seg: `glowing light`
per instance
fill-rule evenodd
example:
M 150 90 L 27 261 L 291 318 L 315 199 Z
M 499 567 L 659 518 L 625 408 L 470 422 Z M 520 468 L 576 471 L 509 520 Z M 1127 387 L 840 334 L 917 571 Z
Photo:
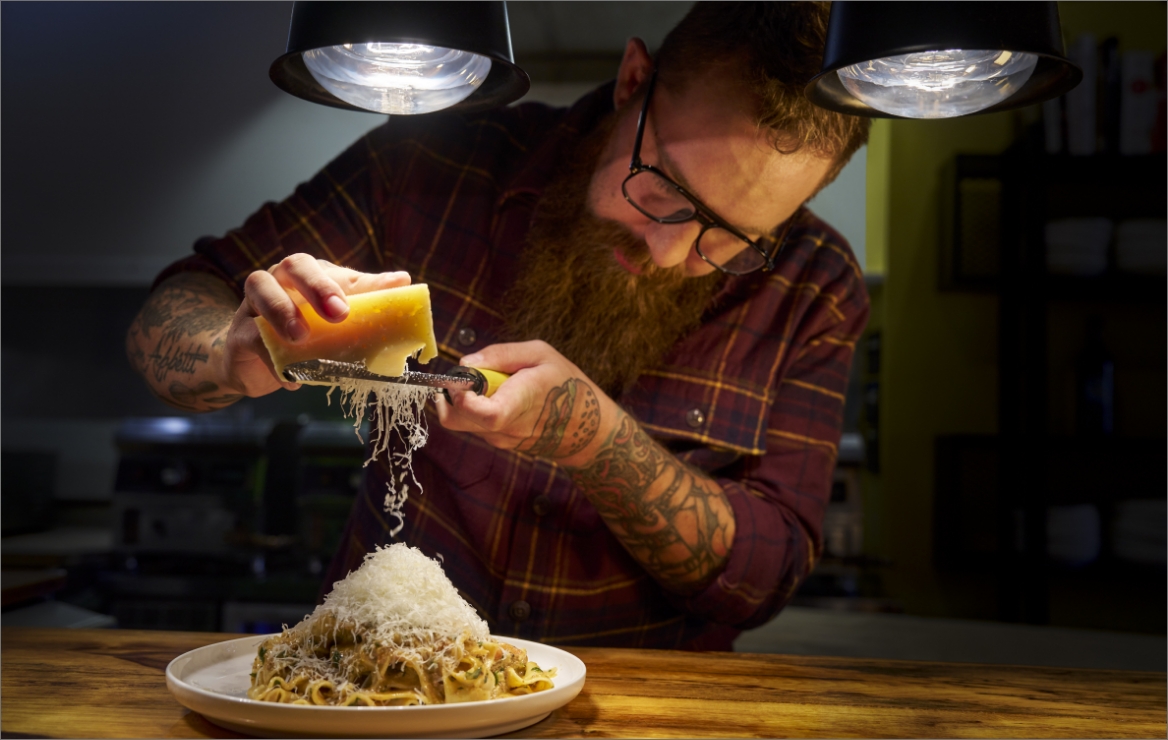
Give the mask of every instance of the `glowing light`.
M 997 50 L 936 50 L 882 58 L 841 68 L 838 73 L 841 83 L 853 95 L 876 110 L 909 118 L 942 118 L 966 115 L 988 108 L 1006 99 L 1025 84 L 1037 64 L 1038 55 Z
M 347 44 L 304 52 L 303 60 L 310 73 L 324 88 L 343 101 L 370 111 L 396 115 L 429 113 L 457 104 L 474 92 L 488 76 L 492 61 L 485 56 L 449 48 L 417 44 L 375 42 L 364 44 Z

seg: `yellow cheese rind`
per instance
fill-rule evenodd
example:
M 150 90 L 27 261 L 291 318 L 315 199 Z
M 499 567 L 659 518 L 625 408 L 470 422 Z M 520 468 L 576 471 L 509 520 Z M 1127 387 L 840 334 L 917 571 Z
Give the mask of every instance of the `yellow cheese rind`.
M 426 283 L 346 296 L 351 310 L 345 320 L 339 323 L 331 323 L 320 317 L 302 297 L 293 292 L 292 297 L 297 303 L 309 329 L 307 339 L 294 343 L 283 340 L 263 317 L 254 318 L 262 339 L 272 359 L 277 374 L 281 376 L 286 365 L 307 360 L 323 359 L 363 364 L 371 372 L 387 376 L 402 376 L 406 370 L 406 358 L 417 355 L 418 362 L 425 364 L 437 355 L 436 339 L 434 334 L 429 291 Z

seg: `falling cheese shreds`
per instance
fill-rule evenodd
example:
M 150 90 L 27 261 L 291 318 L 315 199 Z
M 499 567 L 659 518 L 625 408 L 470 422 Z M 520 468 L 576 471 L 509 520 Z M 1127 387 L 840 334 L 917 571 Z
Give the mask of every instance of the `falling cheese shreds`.
M 372 440 L 370 456 L 365 466 L 382 454 L 386 454 L 389 477 L 383 509 L 390 516 L 398 522 L 390 531 L 390 536 L 396 536 L 404 526 L 403 508 L 412 488 L 421 494 L 421 486 L 413 475 L 412 458 L 414 452 L 424 446 L 428 438 L 423 406 L 436 391 L 426 387 L 351 379 L 342 379 L 334 388 L 340 389 L 340 405 L 346 416 L 354 418 L 354 426 L 359 436 L 367 405 L 371 405 L 376 437 Z M 391 433 L 396 433 L 403 444 L 390 453 Z M 370 395 L 374 401 L 369 404 Z

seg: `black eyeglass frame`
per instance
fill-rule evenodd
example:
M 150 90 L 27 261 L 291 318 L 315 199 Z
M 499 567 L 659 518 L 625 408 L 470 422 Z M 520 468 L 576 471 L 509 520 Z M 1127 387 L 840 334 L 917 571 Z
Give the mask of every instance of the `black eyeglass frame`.
M 622 192 L 627 201 L 642 214 L 658 223 L 675 224 L 696 220 L 703 226 L 694 243 L 694 249 L 703 260 L 721 271 L 733 275 L 746 275 L 760 270 L 767 272 L 774 270 L 775 259 L 782 249 L 794 223 L 803 210 L 802 204 L 787 221 L 779 238 L 775 240 L 773 249 L 769 252 L 756 241 L 748 237 L 715 213 L 699 199 L 659 169 L 641 161 L 640 154 L 647 115 L 658 72 L 654 70 L 651 75 L 640 114 L 629 168 L 630 173 L 622 183 Z M 627 184 L 631 179 L 642 172 L 651 172 L 672 187 L 694 207 L 694 213 L 683 218 L 671 219 L 658 217 L 644 210 L 628 193 Z M 741 240 L 756 251 L 764 260 L 764 265 L 751 270 L 739 272 L 727 269 L 707 257 L 700 248 L 701 238 L 710 228 L 722 228 Z

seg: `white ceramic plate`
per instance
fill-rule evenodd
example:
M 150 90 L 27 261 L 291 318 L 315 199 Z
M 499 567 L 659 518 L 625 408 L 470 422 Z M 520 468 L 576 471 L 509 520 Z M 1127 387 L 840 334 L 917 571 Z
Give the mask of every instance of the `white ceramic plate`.
M 483 702 L 405 707 L 338 707 L 293 705 L 254 701 L 246 697 L 251 668 L 259 643 L 269 636 L 255 635 L 205 646 L 176 657 L 166 668 L 167 685 L 179 703 L 217 725 L 237 732 L 268 737 L 484 737 L 509 732 L 534 724 L 576 697 L 585 682 L 585 663 L 566 652 L 546 645 L 513 638 L 497 638 L 526 650 L 530 659 L 544 669 L 557 668 L 553 689 L 532 694 Z

